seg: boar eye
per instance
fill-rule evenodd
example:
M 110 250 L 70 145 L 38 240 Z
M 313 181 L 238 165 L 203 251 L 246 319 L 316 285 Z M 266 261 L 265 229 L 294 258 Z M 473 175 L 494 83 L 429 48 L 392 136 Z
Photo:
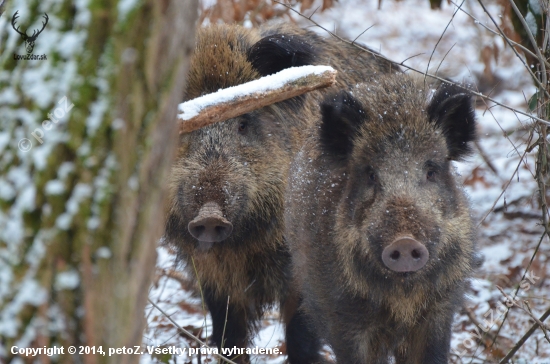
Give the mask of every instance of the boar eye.
M 241 134 L 244 134 L 246 131 L 248 126 L 248 122 L 246 121 L 241 121 L 239 124 L 238 128 L 238 132 Z
M 432 181 L 432 182 L 435 181 L 436 173 L 437 172 L 433 170 L 429 170 L 426 175 L 427 180 Z
M 369 175 L 369 180 L 372 182 L 376 182 L 377 178 L 376 179 L 376 174 L 372 172 Z

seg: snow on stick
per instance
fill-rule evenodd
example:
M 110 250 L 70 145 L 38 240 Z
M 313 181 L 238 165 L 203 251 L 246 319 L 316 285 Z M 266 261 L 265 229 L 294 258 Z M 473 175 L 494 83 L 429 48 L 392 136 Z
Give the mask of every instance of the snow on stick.
M 275 74 L 233 87 L 226 88 L 210 94 L 205 95 L 178 105 L 180 124 L 180 134 L 187 133 L 215 123 L 233 118 L 274 103 L 298 96 L 306 92 L 334 85 L 336 78 L 336 70 L 329 66 L 303 66 L 286 69 Z

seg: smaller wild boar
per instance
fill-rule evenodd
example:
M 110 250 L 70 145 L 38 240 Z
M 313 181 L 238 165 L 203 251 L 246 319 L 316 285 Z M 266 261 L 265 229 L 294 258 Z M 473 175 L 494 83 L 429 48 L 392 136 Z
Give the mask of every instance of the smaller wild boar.
M 393 74 L 360 85 L 349 92 L 341 91 L 327 97 L 321 105 L 321 126 L 313 131 L 291 166 L 285 211 L 286 235 L 291 247 L 294 275 L 303 295 L 303 308 L 312 319 L 318 333 L 325 336 L 335 353 L 338 363 L 388 363 L 392 355 L 397 363 L 409 364 L 448 363 L 453 315 L 461 305 L 470 274 L 480 261 L 476 253 L 475 234 L 466 197 L 455 178 L 451 161 L 462 159 L 471 152 L 469 142 L 475 139 L 476 127 L 471 96 L 459 87 L 441 86 L 428 103 L 422 85 L 403 74 Z

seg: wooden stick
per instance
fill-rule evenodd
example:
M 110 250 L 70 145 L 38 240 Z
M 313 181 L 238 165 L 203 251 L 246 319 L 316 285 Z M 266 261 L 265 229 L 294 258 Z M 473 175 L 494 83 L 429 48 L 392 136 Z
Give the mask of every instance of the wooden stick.
M 214 93 L 202 96 L 179 105 L 180 114 L 177 115 L 180 120 L 179 134 L 184 134 L 218 122 L 224 121 L 281 101 L 303 94 L 310 91 L 331 86 L 336 82 L 336 71 L 329 66 L 302 66 L 304 67 L 289 68 L 272 75 L 240 85 L 220 90 Z

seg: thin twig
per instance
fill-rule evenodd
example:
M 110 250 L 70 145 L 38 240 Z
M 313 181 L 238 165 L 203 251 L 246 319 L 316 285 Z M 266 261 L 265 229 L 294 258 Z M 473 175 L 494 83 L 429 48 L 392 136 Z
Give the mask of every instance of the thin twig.
M 496 205 L 511 183 L 515 175 L 517 174 L 522 162 L 525 157 L 528 151 L 524 151 L 523 155 L 521 155 L 520 160 L 514 172 L 510 178 L 506 183 L 500 194 L 495 201 L 492 206 L 478 223 L 477 226 L 478 227 L 481 225 L 488 216 L 494 209 Z
M 547 234 L 546 229 L 542 234 L 537 245 L 528 265 L 520 281 L 520 282 L 524 280 L 532 264 L 537 253 L 544 238 Z M 501 324 L 499 326 L 495 335 L 495 337 L 490 347 L 491 347 L 495 344 L 501 330 L 508 316 L 509 310 L 510 309 L 507 309 Z M 512 298 L 515 299 L 519 291 L 520 287 L 519 285 L 518 285 Z
M 483 334 L 484 336 L 488 336 L 489 338 L 493 338 L 493 336 L 490 332 L 483 329 L 484 327 L 477 319 L 474 314 L 470 309 L 465 306 L 464 305 L 464 310 L 466 313 L 468 317 L 475 326 L 480 328 L 483 330 Z M 483 340 L 479 340 L 484 347 L 487 348 L 486 344 Z
M 490 159 L 482 148 L 478 141 L 476 141 L 478 140 L 474 141 L 474 144 L 478 150 L 479 153 L 482 158 L 489 168 L 495 175 L 498 179 L 500 177 L 496 168 L 493 164 Z
M 504 364 L 508 362 L 523 345 L 536 330 L 539 326 L 536 322 L 523 336 L 506 355 L 504 358 L 499 361 L 499 364 Z M 550 308 L 540 317 L 539 321 L 544 322 L 550 315 Z
M 352 42 L 352 44 L 354 44 L 356 40 L 360 37 L 366 32 L 374 26 L 376 24 L 374 24 L 372 25 L 367 28 L 356 37 Z
M 321 5 L 317 7 L 309 17 L 311 18 L 317 11 L 321 6 Z
M 501 130 L 505 139 L 509 140 L 508 141 L 512 146 L 514 150 L 518 156 L 521 156 L 521 154 L 518 149 L 518 148 L 515 144 L 509 137 L 504 129 L 498 121 L 492 111 L 492 107 L 489 107 L 485 102 L 485 104 L 487 108 L 485 112 L 484 113 L 488 111 L 491 115 Z M 524 162 L 525 165 L 531 174 L 534 179 L 536 177 L 535 176 L 528 167 L 528 165 Z M 521 123 L 519 119 L 517 120 Z
M 177 328 L 182 332 L 195 341 L 201 345 L 201 347 L 207 348 L 211 348 L 205 343 L 190 332 L 179 325 L 164 311 L 156 304 L 152 301 L 153 300 L 148 299 L 149 303 L 150 303 L 158 310 Z M 234 364 L 238 364 L 233 361 L 219 354 L 213 353 L 213 355 L 226 362 L 227 363 Z
M 416 57 L 426 54 L 424 53 L 420 53 L 413 55 L 409 57 L 408 57 L 398 64 L 398 65 L 406 67 L 406 66 L 403 64 L 407 61 L 415 57 Z
M 229 308 L 229 304 L 230 296 L 228 296 L 227 299 L 226 313 L 225 318 L 223 330 L 222 332 L 221 345 L 222 349 L 224 346 L 224 340 L 226 328 L 227 321 Z
M 438 73 L 438 72 L 444 61 L 450 52 L 454 47 L 457 44 L 455 43 L 454 43 L 445 54 L 443 58 L 439 64 L 435 72 L 436 76 Z
M 448 28 L 451 24 L 459 10 L 462 6 L 464 4 L 465 0 L 463 0 L 459 7 L 459 8 L 454 11 L 452 16 L 435 45 L 429 58 L 428 63 L 426 69 L 426 73 L 424 79 L 424 88 L 426 84 L 426 76 L 429 70 L 429 67 L 433 56 L 437 47 L 442 39 Z M 437 70 L 436 73 L 437 75 Z
M 548 336 L 547 330 L 548 330 L 547 326 L 543 323 L 536 317 L 532 314 L 532 312 L 521 305 L 516 301 L 513 298 L 510 303 L 511 303 L 511 305 L 516 307 L 527 313 L 540 327 L 548 341 L 550 344 L 550 339 Z M 507 300 L 508 301 L 509 300 L 508 296 L 501 287 L 497 285 L 497 289 L 502 293 Z M 524 301 L 524 304 L 527 305 L 527 301 Z
M 507 135 L 505 131 L 495 117 L 488 106 L 487 111 L 489 111 L 495 120 L 497 124 L 502 131 L 504 136 L 510 143 L 519 157 L 521 158 L 514 172 L 511 177 L 507 182 L 504 187 L 501 193 L 495 201 L 491 208 L 489 210 L 483 217 L 479 222 L 477 226 L 479 227 L 487 217 L 494 209 L 496 205 L 511 183 L 514 178 L 517 174 L 519 179 L 519 168 L 523 162 L 527 166 L 525 159 L 526 154 L 529 152 L 527 149 L 521 155 L 516 146 L 512 141 Z M 531 133 L 527 142 L 528 145 L 532 137 L 532 133 Z M 535 179 L 535 175 L 528 169 L 531 174 Z M 497 334 L 498 337 L 498 331 Z

